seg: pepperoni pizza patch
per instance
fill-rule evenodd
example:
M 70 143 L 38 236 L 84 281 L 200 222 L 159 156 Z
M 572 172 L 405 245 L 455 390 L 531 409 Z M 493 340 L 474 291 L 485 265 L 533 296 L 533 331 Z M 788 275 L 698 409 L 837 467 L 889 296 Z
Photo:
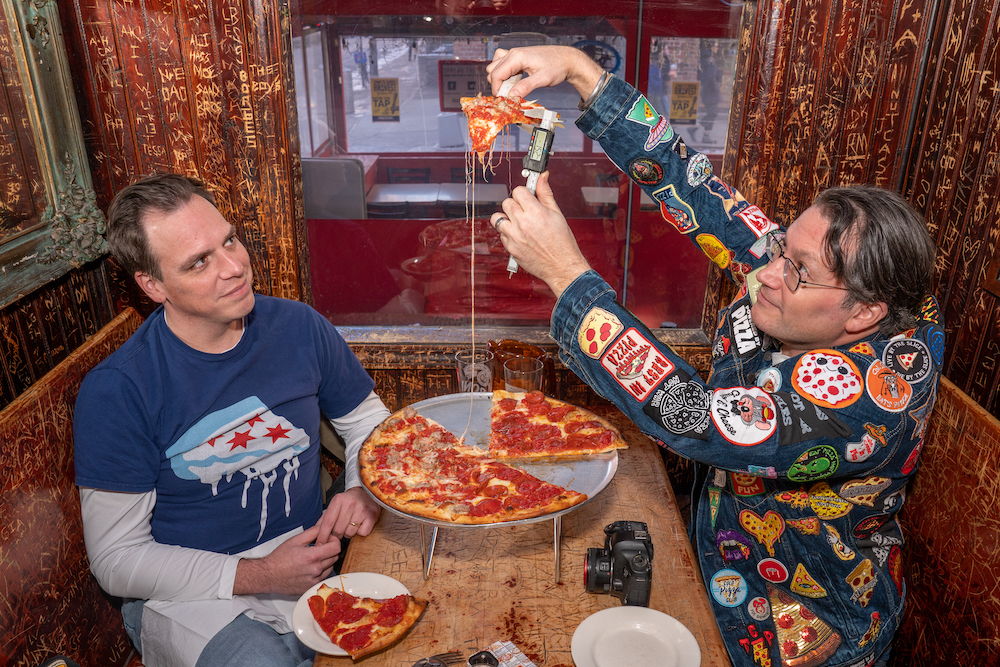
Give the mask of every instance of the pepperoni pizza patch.
M 867 606 L 871 600 L 877 580 L 877 574 L 871 561 L 866 558 L 846 577 L 846 581 L 853 589 L 851 600 L 858 603 L 863 607 Z
M 853 361 L 844 354 L 830 349 L 818 349 L 802 355 L 796 363 L 792 375 L 792 384 L 797 391 L 815 404 L 832 408 L 844 408 L 857 401 L 863 390 L 863 383 L 861 373 Z
M 599 359 L 609 344 L 624 328 L 620 320 L 613 314 L 603 309 L 594 307 L 585 317 L 578 331 L 578 342 L 583 352 L 592 358 Z

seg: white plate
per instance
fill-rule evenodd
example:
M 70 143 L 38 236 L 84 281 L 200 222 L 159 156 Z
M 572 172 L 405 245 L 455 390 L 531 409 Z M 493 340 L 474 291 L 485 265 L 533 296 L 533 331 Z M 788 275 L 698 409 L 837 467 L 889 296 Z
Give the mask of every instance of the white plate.
M 701 658 L 699 646 L 691 632 L 677 620 L 666 614 L 649 608 L 636 606 L 622 606 L 605 609 L 588 617 L 578 626 L 572 638 L 571 649 L 572 657 L 576 667 L 699 667 Z
M 338 656 L 347 656 L 347 652 L 331 642 L 328 636 L 315 620 L 308 605 L 308 599 L 314 595 L 324 582 L 330 588 L 344 591 L 357 597 L 366 597 L 376 599 L 387 599 L 409 593 L 408 589 L 400 582 L 388 576 L 375 573 L 348 573 L 332 577 L 315 585 L 305 592 L 296 603 L 292 613 L 292 625 L 297 636 L 303 644 L 321 653 Z

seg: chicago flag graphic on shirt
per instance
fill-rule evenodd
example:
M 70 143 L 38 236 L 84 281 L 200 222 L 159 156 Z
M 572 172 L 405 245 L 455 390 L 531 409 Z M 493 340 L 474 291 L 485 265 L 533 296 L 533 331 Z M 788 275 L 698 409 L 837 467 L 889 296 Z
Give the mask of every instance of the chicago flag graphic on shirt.
M 260 539 L 267 521 L 267 498 L 278 475 L 279 466 L 285 470 L 283 481 L 286 517 L 292 509 L 288 486 L 294 474 L 296 478 L 299 465 L 298 455 L 309 447 L 309 438 L 305 431 L 292 425 L 288 420 L 275 414 L 256 396 L 251 396 L 231 406 L 207 415 L 188 429 L 166 452 L 174 473 L 183 479 L 200 481 L 211 486 L 213 495 L 217 495 L 219 482 L 224 478 L 228 482 L 243 479 L 242 507 L 246 509 L 248 493 L 261 493 Z

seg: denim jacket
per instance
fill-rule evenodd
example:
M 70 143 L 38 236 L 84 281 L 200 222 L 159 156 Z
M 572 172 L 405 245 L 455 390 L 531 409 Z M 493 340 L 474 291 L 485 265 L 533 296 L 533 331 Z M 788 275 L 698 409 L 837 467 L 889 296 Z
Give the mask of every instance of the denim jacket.
M 753 324 L 745 275 L 767 263 L 765 243 L 784 230 L 713 174 L 707 157 L 687 149 L 668 123 L 630 85 L 614 78 L 576 124 L 602 145 L 611 159 L 659 203 L 663 217 L 744 285 L 734 302 L 720 312 L 713 347 L 713 370 L 707 382 L 616 300 L 614 290 L 593 270 L 581 275 L 562 293 L 552 314 L 551 335 L 559 343 L 561 360 L 600 394 L 614 403 L 654 440 L 697 463 L 690 532 L 720 630 L 734 665 L 868 665 L 886 650 L 901 619 L 905 589 L 901 570 L 903 538 L 895 517 L 905 499 L 907 484 L 918 466 L 920 448 L 936 393 L 944 347 L 944 335 L 935 300 L 925 300 L 916 329 L 888 339 L 878 334 L 848 345 L 787 357 Z

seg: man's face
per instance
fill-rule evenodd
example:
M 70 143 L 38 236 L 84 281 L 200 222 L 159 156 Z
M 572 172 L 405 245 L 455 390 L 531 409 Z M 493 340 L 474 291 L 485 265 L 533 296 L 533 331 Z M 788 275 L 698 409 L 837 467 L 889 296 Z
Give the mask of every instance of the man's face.
M 224 219 L 215 206 L 196 194 L 184 206 L 169 214 L 154 212 L 145 214 L 143 221 L 150 248 L 158 263 L 163 278 L 156 279 L 144 274 L 135 275 L 140 285 L 155 302 L 163 304 L 171 326 L 206 328 L 229 325 L 249 313 L 253 307 L 252 272 L 247 251 L 238 238 L 232 225 Z
M 841 307 L 846 294 L 843 290 L 818 287 L 802 284 L 794 294 L 784 282 L 783 275 L 786 260 L 777 257 L 756 275 L 762 284 L 751 313 L 753 321 L 759 330 L 782 342 L 786 355 L 843 344 L 848 337 L 847 324 L 857 309 Z M 803 280 L 827 285 L 844 287 L 843 282 L 834 277 L 824 258 L 823 239 L 829 224 L 817 207 L 810 206 L 789 226 L 785 239 L 785 254 L 799 269 Z

